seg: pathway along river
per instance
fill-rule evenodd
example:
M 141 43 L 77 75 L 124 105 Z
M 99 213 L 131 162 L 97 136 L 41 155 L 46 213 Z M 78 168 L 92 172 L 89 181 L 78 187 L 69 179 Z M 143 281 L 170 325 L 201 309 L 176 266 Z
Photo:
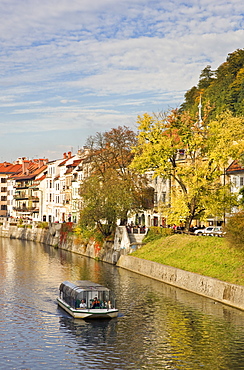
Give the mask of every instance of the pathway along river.
M 2 239 L 0 243 L 0 305 L 0 330 L 1 354 L 0 369 L 98 369 L 102 370 L 139 369 L 223 370 L 244 369 L 244 312 L 236 310 L 190 293 L 174 288 L 105 263 L 39 244 L 14 240 Z M 73 319 L 57 306 L 55 302 L 60 282 L 67 280 L 79 280 L 90 280 L 106 285 L 115 292 L 120 313 L 120 318 L 105 321 L 93 321 L 87 322 Z

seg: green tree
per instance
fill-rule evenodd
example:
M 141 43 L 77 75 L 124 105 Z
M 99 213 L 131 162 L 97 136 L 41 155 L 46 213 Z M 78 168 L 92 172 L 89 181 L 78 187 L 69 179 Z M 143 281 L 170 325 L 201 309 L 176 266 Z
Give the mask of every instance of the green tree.
M 199 89 L 206 89 L 211 83 L 214 79 L 214 73 L 211 69 L 211 66 L 209 65 L 207 65 L 202 71 L 200 75 L 198 86 Z
M 89 155 L 87 159 L 90 169 L 90 174 L 84 181 L 81 187 L 80 191 L 83 201 L 83 208 L 81 212 L 81 226 L 93 229 L 97 228 L 102 235 L 106 237 L 112 234 L 116 226 L 117 220 L 120 220 L 121 224 L 126 224 L 128 212 L 144 208 L 148 199 L 148 194 L 149 190 L 146 178 L 129 167 L 133 157 L 131 149 L 136 145 L 137 141 L 135 133 L 126 126 L 112 129 L 111 131 L 97 134 L 88 138 L 86 145 L 89 150 Z
M 234 117 L 228 112 L 224 113 L 217 119 L 210 122 L 204 121 L 200 123 L 195 121 L 185 113 L 181 114 L 176 110 L 164 116 L 151 116 L 147 114 L 138 117 L 139 131 L 138 144 L 134 149 L 135 157 L 132 163 L 132 167 L 143 173 L 151 169 L 155 176 L 159 175 L 171 179 L 171 207 L 165 210 L 169 221 L 177 223 L 184 219 L 188 229 L 193 219 L 198 218 L 205 219 L 208 215 L 220 216 L 229 211 L 236 202 L 236 197 L 230 193 L 229 185 L 225 183 L 225 177 L 224 170 L 231 159 L 239 158 L 244 149 L 244 123 L 243 118 Z M 184 159 L 180 158 L 178 152 L 184 150 Z
M 185 99 L 180 108 L 181 111 L 189 112 L 193 118 L 197 114 L 199 101 L 199 97 L 201 94 L 202 105 L 204 107 L 208 106 L 212 108 L 208 118 L 215 119 L 220 114 L 227 109 L 237 116 L 243 116 L 244 96 L 244 49 L 238 49 L 227 56 L 226 61 L 219 66 L 216 71 L 212 71 L 210 66 L 208 65 L 202 70 L 199 79 L 198 85 L 193 87 L 185 93 Z

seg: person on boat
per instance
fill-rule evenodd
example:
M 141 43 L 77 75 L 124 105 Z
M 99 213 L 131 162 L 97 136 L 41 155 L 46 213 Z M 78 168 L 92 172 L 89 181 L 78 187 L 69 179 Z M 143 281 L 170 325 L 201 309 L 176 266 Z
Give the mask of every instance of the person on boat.
M 107 303 L 107 309 L 111 309 L 112 307 L 111 302 L 109 300 Z
M 98 297 L 95 297 L 93 302 L 92 303 L 92 308 L 100 308 L 100 301 L 96 298 Z
M 80 308 L 86 308 L 86 303 L 84 299 L 83 298 L 80 304 Z

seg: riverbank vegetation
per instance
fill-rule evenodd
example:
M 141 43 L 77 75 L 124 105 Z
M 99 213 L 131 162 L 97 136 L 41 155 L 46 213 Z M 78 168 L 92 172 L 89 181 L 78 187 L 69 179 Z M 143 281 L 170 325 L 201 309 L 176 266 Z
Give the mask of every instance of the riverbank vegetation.
M 145 241 L 149 240 L 146 244 L 132 254 L 133 256 L 160 263 L 188 271 L 211 277 L 234 284 L 244 285 L 244 251 L 239 248 L 231 246 L 225 238 L 187 235 L 183 234 L 175 234 L 170 236 L 164 237 L 157 236 L 156 238 L 149 235 Z

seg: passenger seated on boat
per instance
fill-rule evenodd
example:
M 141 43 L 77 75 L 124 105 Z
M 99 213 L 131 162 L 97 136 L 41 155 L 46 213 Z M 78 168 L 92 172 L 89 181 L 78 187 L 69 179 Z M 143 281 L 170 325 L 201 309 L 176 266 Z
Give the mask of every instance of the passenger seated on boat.
M 80 308 L 86 308 L 86 303 L 84 299 L 83 298 L 80 304 Z
M 100 301 L 96 298 L 98 297 L 95 297 L 93 302 L 92 303 L 92 308 L 100 308 Z

